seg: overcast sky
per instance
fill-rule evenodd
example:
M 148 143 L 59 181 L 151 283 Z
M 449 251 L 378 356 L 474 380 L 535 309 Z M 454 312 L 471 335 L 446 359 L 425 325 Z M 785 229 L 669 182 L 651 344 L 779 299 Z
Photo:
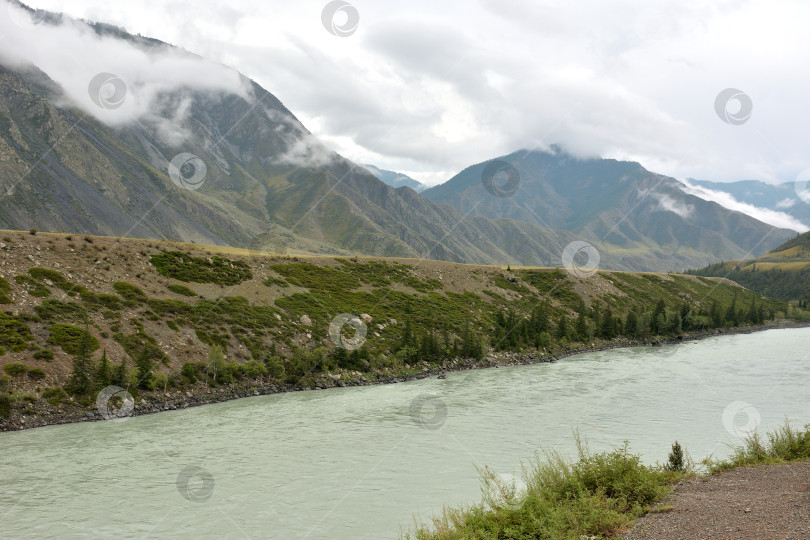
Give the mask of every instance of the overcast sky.
M 677 2 L 623 1 L 413 0 L 406 2 L 356 0 L 335 15 L 336 34 L 346 27 L 353 8 L 360 19 L 355 30 L 344 36 L 332 35 L 323 24 L 325 1 L 209 0 L 69 0 L 31 0 L 28 5 L 125 27 L 129 31 L 161 39 L 236 68 L 275 94 L 322 141 L 351 160 L 405 172 L 430 184 L 442 182 L 466 166 L 522 148 L 543 147 L 557 143 L 578 154 L 638 160 L 649 169 L 680 178 L 689 177 L 724 181 L 755 178 L 771 182 L 790 181 L 810 166 L 810 103 L 810 2 L 773 0 Z M 733 98 L 720 119 L 715 104 L 718 94 L 729 87 L 742 91 L 752 106 L 750 117 Z

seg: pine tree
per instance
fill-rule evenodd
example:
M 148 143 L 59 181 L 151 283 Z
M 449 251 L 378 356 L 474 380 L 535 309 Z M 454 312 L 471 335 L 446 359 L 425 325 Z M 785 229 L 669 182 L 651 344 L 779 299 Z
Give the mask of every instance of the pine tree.
M 660 334 L 662 323 L 661 325 L 662 318 L 665 322 L 666 308 L 665 303 L 663 299 L 660 299 L 655 308 L 652 315 L 650 322 L 650 332 L 654 334 Z
M 606 307 L 602 318 L 601 335 L 603 339 L 609 340 L 616 336 L 615 335 L 614 320 L 611 309 L 608 307 Z
M 79 345 L 79 350 L 73 361 L 73 367 L 68 386 L 71 392 L 77 395 L 87 395 L 91 393 L 93 385 L 93 377 L 95 372 L 94 365 L 91 355 L 91 341 L 92 337 L 87 330 L 85 324 L 85 330 L 82 334 Z
M 566 338 L 568 335 L 568 324 L 567 317 L 561 316 L 557 323 L 557 331 L 556 336 L 558 340 Z
M 638 333 L 638 317 L 635 311 L 629 311 L 627 315 L 625 325 L 625 334 L 631 337 L 636 337 Z
M 586 321 L 584 312 L 580 312 L 577 318 L 575 330 L 578 338 L 582 343 L 586 342 L 589 338 L 588 326 Z
M 152 371 L 153 366 L 151 352 L 147 346 L 138 356 L 135 362 L 136 367 L 138 368 L 139 376 L 138 387 L 146 389 L 154 389 L 154 374 Z
M 110 385 L 112 381 L 112 368 L 106 354 L 106 350 L 104 350 L 97 369 L 95 379 L 96 387 L 102 389 Z

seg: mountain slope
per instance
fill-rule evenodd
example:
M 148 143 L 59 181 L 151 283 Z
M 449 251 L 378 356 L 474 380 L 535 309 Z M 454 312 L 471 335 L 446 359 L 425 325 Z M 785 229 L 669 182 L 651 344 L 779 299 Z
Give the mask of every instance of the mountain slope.
M 650 172 L 637 163 L 602 159 L 578 159 L 555 147 L 552 152 L 521 151 L 467 168 L 445 183 L 422 192 L 425 197 L 491 218 L 511 218 L 539 224 L 546 227 L 570 231 L 624 260 L 625 264 L 634 264 L 642 254 L 664 260 L 673 267 L 682 268 L 721 258 L 737 258 L 752 254 L 761 254 L 790 237 L 792 232 L 767 225 L 741 213 L 728 210 L 718 204 L 684 193 L 676 180 Z M 494 178 L 495 187 L 488 190 L 481 178 L 488 177 L 486 167 L 499 162 L 517 171 L 510 186 L 506 176 Z
M 285 251 L 290 250 L 436 258 L 465 262 L 557 265 L 564 245 L 573 239 L 572 235 L 554 233 L 533 225 L 480 219 L 429 201 L 404 188 L 395 189 L 381 182 L 365 169 L 324 148 L 276 98 L 256 84 L 244 79 L 249 96 L 184 89 L 160 96 L 161 114 L 186 136 L 179 142 L 167 142 L 157 129 L 140 122 L 113 129 L 73 107 L 61 105 L 65 98 L 58 85 L 34 67 L 14 70 L 0 67 L 0 189 L 4 200 L 0 212 L 0 227 L 10 229 L 36 229 L 119 236 L 150 237 Z M 205 178 L 190 190 L 177 186 L 168 173 L 171 160 L 183 153 L 200 157 L 206 168 Z M 136 47 L 157 55 L 167 45 L 126 35 L 122 30 L 95 24 L 95 33 L 122 36 Z M 177 102 L 184 102 L 185 117 L 174 117 Z
M 725 277 L 761 294 L 786 301 L 797 300 L 803 303 L 810 302 L 810 232 L 797 236 L 764 255 L 755 259 L 717 263 L 695 270 L 688 271 L 691 274 L 710 277 Z

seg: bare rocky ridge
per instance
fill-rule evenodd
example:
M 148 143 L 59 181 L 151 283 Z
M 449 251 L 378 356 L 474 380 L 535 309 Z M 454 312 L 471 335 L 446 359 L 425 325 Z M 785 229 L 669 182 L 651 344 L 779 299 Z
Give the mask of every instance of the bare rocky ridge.
M 810 461 L 769 466 L 742 467 L 705 478 L 691 478 L 683 480 L 676 486 L 675 491 L 652 512 L 638 521 L 630 532 L 621 537 L 626 540 L 654 539 L 659 540 L 707 539 L 728 540 L 758 540 L 773 539 L 796 540 L 810 538 Z

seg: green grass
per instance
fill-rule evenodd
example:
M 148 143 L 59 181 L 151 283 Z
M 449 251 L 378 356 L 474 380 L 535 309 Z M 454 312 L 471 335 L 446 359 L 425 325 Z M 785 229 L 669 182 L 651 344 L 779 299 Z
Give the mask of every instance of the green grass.
M 803 430 L 792 428 L 787 420 L 783 425 L 771 432 L 766 433 L 764 438 L 756 431 L 745 438 L 743 444 L 735 448 L 733 454 L 729 459 L 721 461 L 706 460 L 705 463 L 712 473 L 735 468 L 741 466 L 764 464 L 777 464 L 795 461 L 810 459 L 810 424 L 806 425 Z
M 442 515 L 433 519 L 432 526 L 419 525 L 405 537 L 420 540 L 480 540 L 579 539 L 583 536 L 610 537 L 625 529 L 671 491 L 670 485 L 682 477 L 682 473 L 671 472 L 660 466 L 648 466 L 641 463 L 639 456 L 630 453 L 627 446 L 612 451 L 593 454 L 580 443 L 578 461 L 572 462 L 555 453 L 547 453 L 544 459 L 536 458 L 524 472 L 525 489 L 521 490 L 503 481 L 487 469 L 481 471 L 484 497 L 482 502 L 467 508 L 445 509 Z
M 253 277 L 249 266 L 246 262 L 232 260 L 218 256 L 211 256 L 210 258 L 194 257 L 186 253 L 177 251 L 165 251 L 151 256 L 151 262 L 160 274 L 185 282 L 210 283 L 222 285 L 236 285 Z
M 651 511 L 666 512 L 673 508 L 664 504 L 653 511 L 652 506 L 664 499 L 671 490 L 671 486 L 685 476 L 695 474 L 687 457 L 686 468 L 680 471 L 671 470 L 668 464 L 650 466 L 642 464 L 639 457 L 629 452 L 627 446 L 607 452 L 592 454 L 578 441 L 578 460 L 570 461 L 553 452 L 545 454 L 544 459 L 536 458 L 524 469 L 523 478 L 525 488 L 521 489 L 497 476 L 488 468 L 481 469 L 483 501 L 469 507 L 447 508 L 429 524 L 418 524 L 403 537 L 415 540 L 480 540 L 579 539 L 585 537 L 614 537 L 632 526 L 634 520 Z M 810 424 L 804 430 L 791 428 L 787 420 L 784 425 L 762 437 L 757 434 L 750 435 L 728 460 L 720 461 L 704 460 L 711 474 L 741 466 L 764 464 L 777 464 L 810 459 Z

